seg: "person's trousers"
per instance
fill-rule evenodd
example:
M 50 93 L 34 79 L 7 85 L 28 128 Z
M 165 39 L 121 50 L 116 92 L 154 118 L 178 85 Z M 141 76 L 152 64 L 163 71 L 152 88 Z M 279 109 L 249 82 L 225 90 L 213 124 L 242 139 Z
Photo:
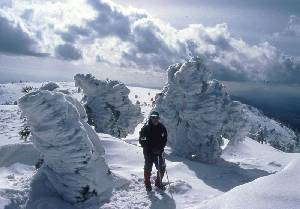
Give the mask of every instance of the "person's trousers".
M 165 160 L 164 159 L 162 155 L 162 153 L 157 154 L 152 151 L 152 150 L 143 148 L 143 152 L 145 161 L 144 166 L 144 171 L 149 172 L 153 171 L 152 170 L 153 164 L 155 165 L 156 169 L 162 172 L 164 172 L 166 168 Z

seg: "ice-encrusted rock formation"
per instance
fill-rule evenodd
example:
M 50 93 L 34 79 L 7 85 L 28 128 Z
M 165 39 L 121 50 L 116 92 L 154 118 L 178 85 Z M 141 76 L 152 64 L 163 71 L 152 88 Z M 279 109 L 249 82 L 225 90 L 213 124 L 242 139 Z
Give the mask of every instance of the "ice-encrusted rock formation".
M 258 124 L 262 126 L 266 126 L 269 131 L 269 135 L 265 138 L 271 145 L 275 141 L 279 148 L 286 151 L 286 147 L 296 147 L 296 136 L 293 131 L 266 117 L 256 109 L 248 106 L 236 101 L 231 100 L 223 84 L 216 80 L 211 80 L 211 73 L 198 58 L 194 58 L 182 64 L 171 65 L 168 69 L 168 82 L 161 93 L 156 96 L 155 105 L 154 109 L 160 113 L 162 122 L 165 124 L 169 133 L 168 141 L 173 151 L 179 155 L 205 162 L 214 162 L 221 155 L 222 136 L 234 141 L 241 140 L 252 132 L 256 133 L 259 129 Z
M 126 137 L 128 133 L 132 133 L 137 125 L 142 119 L 141 110 L 139 106 L 132 104 L 128 97 L 129 93 L 129 89 L 122 83 L 118 81 L 110 80 L 98 80 L 90 74 L 85 75 L 81 74 L 78 74 L 74 76 L 75 81 L 75 85 L 83 90 L 84 97 L 83 100 L 84 104 L 88 117 L 88 123 L 95 126 L 95 130 L 98 132 L 105 133 L 118 137 Z
M 44 90 L 53 91 L 60 92 L 64 94 L 68 95 L 71 93 L 66 89 L 61 89 L 61 86 L 54 82 L 49 82 L 41 86 L 39 90 Z
M 80 203 L 95 197 L 96 198 L 112 190 L 112 176 L 108 174 L 108 167 L 103 157 L 104 150 L 96 133 L 85 121 L 85 116 L 82 105 L 80 111 L 80 103 L 74 103 L 75 100 L 61 93 L 46 91 L 37 91 L 28 94 L 19 99 L 19 105 L 21 109 L 26 116 L 32 132 L 32 140 L 35 146 L 44 158 L 44 163 L 38 172 L 44 172 L 51 184 L 64 199 L 72 203 Z
M 49 82 L 45 84 L 40 87 L 40 90 L 44 90 L 53 91 L 58 88 L 60 87 L 57 83 L 53 82 Z
M 222 139 L 221 137 L 222 126 L 225 116 L 224 108 L 230 101 L 228 94 L 223 90 L 223 86 L 217 81 L 210 81 L 211 72 L 205 68 L 203 64 L 196 60 L 192 60 L 183 64 L 176 64 L 169 67 L 168 72 L 168 82 L 161 93 L 156 97 L 154 109 L 160 113 L 161 119 L 166 125 L 168 132 L 168 141 L 174 152 L 185 157 L 192 158 L 205 162 L 213 162 L 220 156 L 221 152 Z

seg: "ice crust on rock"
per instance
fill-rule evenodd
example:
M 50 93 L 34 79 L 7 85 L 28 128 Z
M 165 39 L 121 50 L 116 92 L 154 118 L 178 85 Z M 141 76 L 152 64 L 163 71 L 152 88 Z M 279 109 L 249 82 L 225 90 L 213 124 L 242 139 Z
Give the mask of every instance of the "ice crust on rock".
M 96 198 L 107 192 L 111 191 L 112 187 L 112 176 L 108 174 L 108 167 L 103 157 L 104 150 L 96 133 L 85 121 L 84 115 L 80 109 L 79 104 L 75 102 L 70 97 L 58 92 L 42 91 L 37 91 L 28 94 L 19 99 L 19 105 L 21 109 L 26 116 L 31 127 L 32 137 L 33 143 L 44 159 L 44 163 L 38 172 L 44 172 L 51 184 L 62 197 L 70 203 L 81 203 L 94 197 Z
M 219 157 L 221 153 L 222 137 L 225 137 L 234 142 L 244 139 L 245 136 L 258 132 L 260 127 L 266 127 L 269 134 L 265 136 L 266 140 L 272 145 L 275 140 L 277 148 L 286 151 L 289 149 L 293 150 L 296 145 L 296 136 L 293 131 L 266 117 L 255 108 L 243 104 L 237 101 L 232 101 L 224 85 L 220 82 L 211 78 L 212 74 L 205 66 L 199 58 L 193 58 L 182 64 L 177 64 L 171 65 L 168 69 L 168 81 L 161 93 L 156 96 L 154 109 L 160 113 L 161 119 L 166 126 L 169 134 L 168 141 L 174 152 L 179 155 L 184 157 L 191 158 L 201 161 L 211 163 L 216 161 Z
M 110 80 L 98 80 L 90 74 L 85 75 L 81 74 L 78 74 L 74 76 L 76 86 L 83 90 L 84 97 L 83 100 L 84 104 L 88 117 L 88 123 L 95 126 L 96 132 L 106 133 L 112 135 L 116 137 L 126 137 L 129 133 L 133 133 L 135 128 L 138 123 L 142 121 L 142 116 L 140 106 L 132 104 L 128 97 L 129 93 L 129 89 L 122 83 L 118 81 Z
M 49 82 L 40 87 L 40 90 L 43 90 L 54 91 L 54 90 L 59 88 L 60 87 L 57 83 L 53 82 Z
M 174 152 L 184 157 L 196 159 L 200 161 L 211 163 L 218 159 L 221 153 L 221 148 L 222 140 L 221 136 L 222 126 L 225 116 L 224 112 L 226 104 L 231 101 L 222 84 L 215 80 L 210 80 L 211 74 L 200 61 L 194 59 L 182 64 L 171 65 L 168 69 L 168 82 L 161 93 L 157 95 L 154 109 L 160 113 L 161 119 L 166 126 L 169 134 L 168 138 L 169 144 L 172 148 Z

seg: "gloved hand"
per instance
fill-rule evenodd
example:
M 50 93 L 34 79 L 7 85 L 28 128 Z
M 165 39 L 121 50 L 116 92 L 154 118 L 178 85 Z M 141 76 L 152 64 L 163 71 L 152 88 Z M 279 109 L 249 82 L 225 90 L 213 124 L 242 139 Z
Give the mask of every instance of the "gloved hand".
M 141 137 L 139 138 L 139 142 L 143 148 L 144 147 L 146 146 L 148 141 L 146 137 Z

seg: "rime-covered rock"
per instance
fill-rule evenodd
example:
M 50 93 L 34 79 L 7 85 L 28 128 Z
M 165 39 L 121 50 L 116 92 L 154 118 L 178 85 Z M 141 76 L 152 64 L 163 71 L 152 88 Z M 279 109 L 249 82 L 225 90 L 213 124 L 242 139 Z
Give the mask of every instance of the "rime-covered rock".
M 192 60 L 183 64 L 176 64 L 169 67 L 168 72 L 168 82 L 161 93 L 156 97 L 154 109 L 160 113 L 161 119 L 167 127 L 169 134 L 168 141 L 174 152 L 182 156 L 196 159 L 201 161 L 210 163 L 215 161 L 220 156 L 221 152 L 222 138 L 221 139 L 222 127 L 226 115 L 224 111 L 226 105 L 231 101 L 222 84 L 215 80 L 210 80 L 211 74 L 199 60 Z
M 75 100 L 61 93 L 46 91 L 37 91 L 28 94 L 19 99 L 19 105 L 21 109 L 26 116 L 31 129 L 33 143 L 44 159 L 44 163 L 38 172 L 44 172 L 51 184 L 62 197 L 64 199 L 72 203 L 80 203 L 90 199 L 98 197 L 112 189 L 112 176 L 108 174 L 108 167 L 103 157 L 104 150 L 96 133 L 85 121 L 85 116 L 79 108 L 78 103 L 73 104 Z
M 57 83 L 53 82 L 49 82 L 45 84 L 40 87 L 40 90 L 43 90 L 54 91 L 54 90 L 59 88 L 60 87 Z
M 244 137 L 252 133 L 256 133 L 259 129 L 258 125 L 267 127 L 269 134 L 266 140 L 272 145 L 275 140 L 278 148 L 286 151 L 286 148 L 291 146 L 295 148 L 296 144 L 296 137 L 295 133 L 286 127 L 280 126 L 277 122 L 266 117 L 256 109 L 248 106 L 236 101 L 231 100 L 223 84 L 216 80 L 211 79 L 211 73 L 198 58 L 192 58 L 191 60 L 182 64 L 171 65 L 168 69 L 168 82 L 161 93 L 156 96 L 155 105 L 154 109 L 160 113 L 161 119 L 166 126 L 169 134 L 168 141 L 173 151 L 179 155 L 201 161 L 210 163 L 216 161 L 219 157 L 221 153 L 222 137 L 226 137 L 232 141 L 238 141 L 244 139 Z
M 90 74 L 85 75 L 81 74 L 78 74 L 74 77 L 75 81 L 75 85 L 83 90 L 84 97 L 83 100 L 84 104 L 88 117 L 88 123 L 95 126 L 95 130 L 98 132 L 110 134 L 117 137 L 126 137 L 128 133 L 132 133 L 137 125 L 142 119 L 141 111 L 139 106 L 132 104 L 128 97 L 129 93 L 129 89 L 122 83 L 118 81 L 108 80 L 98 80 Z

